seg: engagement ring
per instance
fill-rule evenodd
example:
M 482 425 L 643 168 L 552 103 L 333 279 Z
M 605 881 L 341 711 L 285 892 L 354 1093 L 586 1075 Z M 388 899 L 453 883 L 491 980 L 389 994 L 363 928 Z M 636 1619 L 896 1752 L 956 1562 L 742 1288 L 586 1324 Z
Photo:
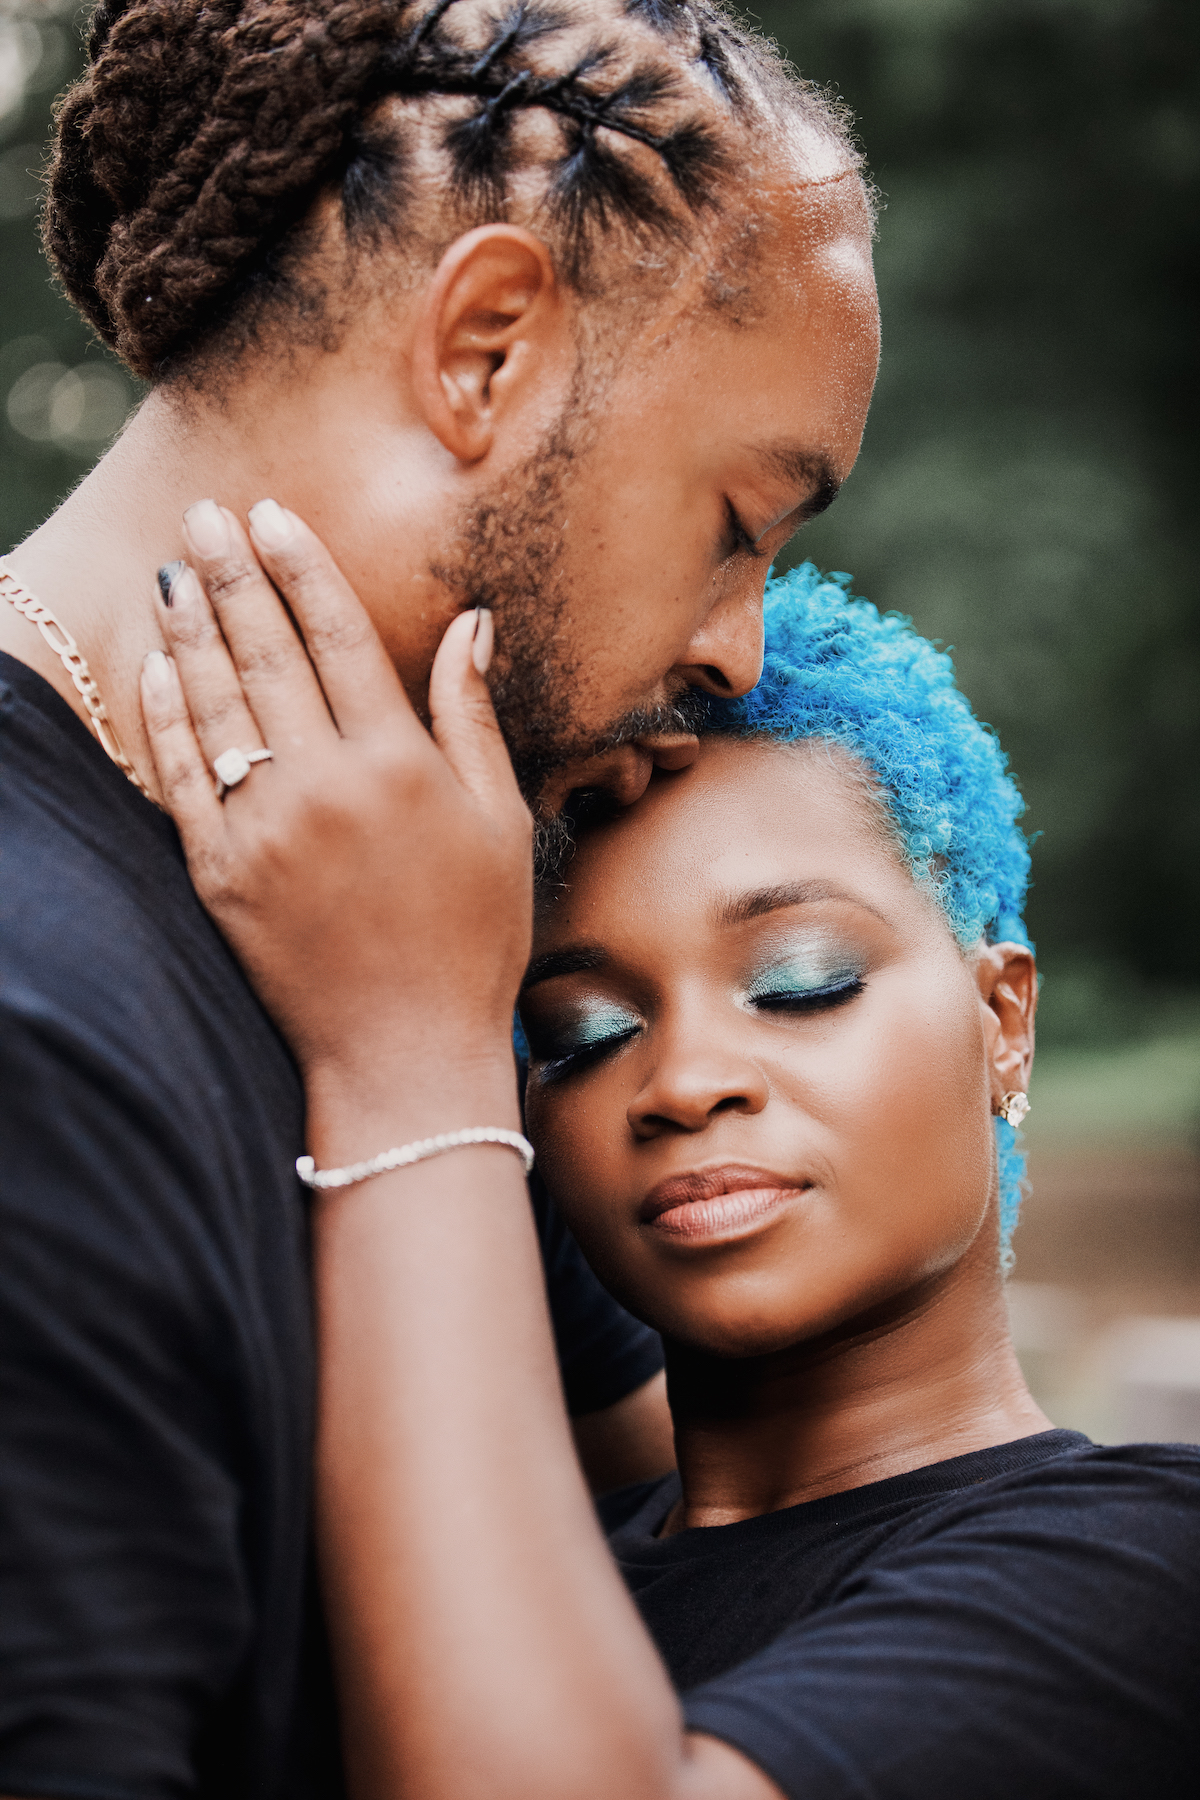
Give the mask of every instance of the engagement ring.
M 215 790 L 217 799 L 223 799 L 226 793 L 245 779 L 254 764 L 272 759 L 272 751 L 265 748 L 247 753 L 237 748 L 231 748 L 220 754 L 214 761 L 212 768 L 217 779 Z

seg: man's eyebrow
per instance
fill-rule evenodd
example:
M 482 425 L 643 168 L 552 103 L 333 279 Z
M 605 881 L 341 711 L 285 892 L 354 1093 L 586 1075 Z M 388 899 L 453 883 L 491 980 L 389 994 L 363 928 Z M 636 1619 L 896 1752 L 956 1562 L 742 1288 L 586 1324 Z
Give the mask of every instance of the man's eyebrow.
M 718 923 L 725 927 L 732 927 L 786 908 L 832 901 L 847 902 L 871 913 L 885 923 L 890 923 L 886 916 L 862 896 L 822 880 L 813 880 L 763 888 L 728 897 L 719 903 L 717 910 Z
M 828 456 L 801 445 L 782 441 L 770 446 L 759 446 L 756 451 L 759 460 L 769 472 L 800 492 L 802 499 L 799 507 L 806 520 L 815 517 L 832 503 L 840 488 L 840 481 Z
M 581 943 L 545 953 L 531 960 L 521 986 L 521 994 L 526 993 L 536 985 L 559 976 L 594 970 L 603 967 L 608 960 L 607 952 L 599 945 Z

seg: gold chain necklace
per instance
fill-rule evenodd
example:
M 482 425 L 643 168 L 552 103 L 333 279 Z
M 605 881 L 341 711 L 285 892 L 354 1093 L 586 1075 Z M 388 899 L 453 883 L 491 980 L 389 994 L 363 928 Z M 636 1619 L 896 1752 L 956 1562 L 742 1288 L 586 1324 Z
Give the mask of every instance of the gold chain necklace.
M 24 586 L 4 563 L 0 561 L 0 591 L 22 615 L 36 625 L 44 640 L 60 659 L 82 700 L 96 735 L 103 749 L 137 789 L 148 799 L 153 799 L 120 745 L 94 678 L 72 635 L 55 615 Z

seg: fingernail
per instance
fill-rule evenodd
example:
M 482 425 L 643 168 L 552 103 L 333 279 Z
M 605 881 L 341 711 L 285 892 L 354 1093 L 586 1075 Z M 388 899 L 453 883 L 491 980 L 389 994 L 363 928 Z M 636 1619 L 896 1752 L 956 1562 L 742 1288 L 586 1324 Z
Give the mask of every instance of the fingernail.
M 153 650 L 146 655 L 143 662 L 143 677 L 147 687 L 152 691 L 159 693 L 165 692 L 171 686 L 171 670 L 167 656 L 160 650 Z
M 203 590 L 196 572 L 185 561 L 166 566 L 175 571 L 171 578 L 167 605 L 176 613 L 181 613 L 197 602 L 203 600 Z M 160 588 L 162 583 L 160 571 Z
M 290 540 L 292 533 L 291 521 L 285 511 L 274 499 L 264 499 L 251 508 L 248 516 L 255 536 L 267 549 L 280 549 Z
M 220 508 L 214 500 L 206 499 L 190 507 L 184 514 L 185 526 L 193 544 L 202 557 L 215 558 L 227 554 L 230 547 L 230 537 L 228 524 Z
M 479 606 L 476 610 L 476 624 L 473 636 L 472 661 L 478 673 L 482 675 L 488 671 L 492 657 L 494 642 L 494 628 L 493 615 L 490 609 Z
M 160 567 L 157 573 L 157 580 L 163 603 L 169 608 L 172 604 L 172 589 L 176 581 L 186 565 L 182 560 L 175 560 Z

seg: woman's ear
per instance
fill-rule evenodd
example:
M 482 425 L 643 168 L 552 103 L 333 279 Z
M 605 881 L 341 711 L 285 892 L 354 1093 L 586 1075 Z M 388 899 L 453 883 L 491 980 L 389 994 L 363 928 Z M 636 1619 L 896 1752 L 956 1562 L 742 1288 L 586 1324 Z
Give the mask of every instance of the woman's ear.
M 994 1111 L 1006 1093 L 1028 1089 L 1034 1050 L 1034 1023 L 1038 992 L 1036 964 L 1032 953 L 1026 946 L 1011 942 L 981 945 L 976 957 L 976 972 L 989 1049 L 991 1097 Z
M 476 462 L 489 453 L 502 415 L 533 402 L 541 431 L 561 408 L 544 392 L 572 368 L 569 326 L 548 250 L 538 237 L 521 228 L 497 223 L 472 230 L 452 244 L 442 259 L 420 309 L 413 341 L 413 392 L 427 424 L 449 452 L 464 463 Z

